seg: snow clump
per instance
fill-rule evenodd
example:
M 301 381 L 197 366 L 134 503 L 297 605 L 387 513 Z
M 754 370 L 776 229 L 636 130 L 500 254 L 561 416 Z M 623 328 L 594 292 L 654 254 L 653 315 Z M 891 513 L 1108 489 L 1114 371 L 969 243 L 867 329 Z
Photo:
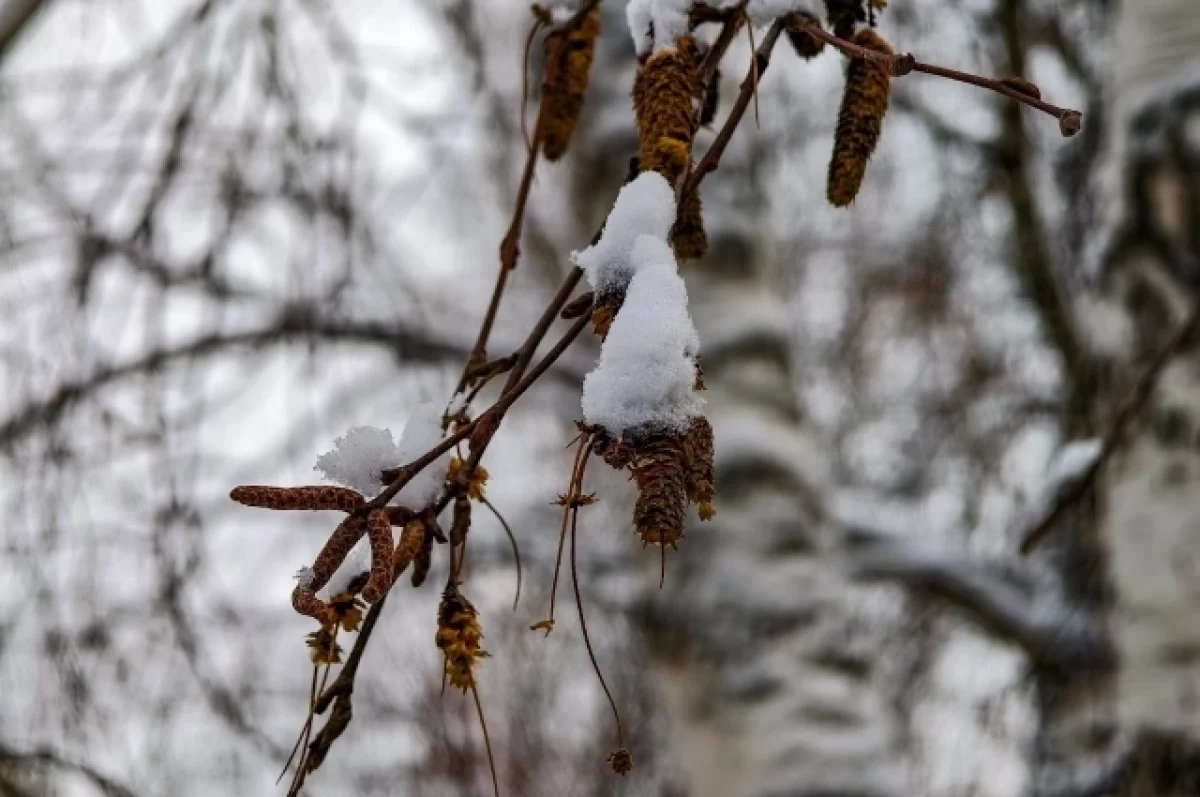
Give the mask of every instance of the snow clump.
M 699 339 L 687 309 L 687 289 L 678 274 L 674 255 L 666 242 L 649 234 L 640 234 L 633 245 L 630 261 L 634 272 L 623 303 L 604 342 L 597 368 L 584 379 L 582 409 L 586 423 L 599 426 L 616 438 L 629 431 L 649 429 L 674 433 L 683 431 L 700 412 L 704 401 L 695 392 L 696 368 L 694 360 L 699 351 Z
M 627 21 L 637 53 L 641 55 L 673 46 L 678 39 L 688 33 L 688 13 L 695 0 L 630 0 L 626 8 Z M 749 0 L 745 9 L 754 27 L 762 27 L 769 24 L 775 19 L 788 13 L 798 11 L 820 18 L 815 0 Z M 741 0 L 717 0 L 708 4 L 722 10 L 733 7 Z
M 572 262 L 585 271 L 589 282 L 598 296 L 610 294 L 627 285 L 634 273 L 633 250 L 639 236 L 648 235 L 665 241 L 676 218 L 675 194 L 667 180 L 655 171 L 646 171 L 622 188 L 607 219 L 599 241 L 583 250 L 572 253 Z
M 389 429 L 365 426 L 352 428 L 342 437 L 336 439 L 332 450 L 318 457 L 315 468 L 329 480 L 353 489 L 370 498 L 380 493 L 385 487 L 380 478 L 383 471 L 413 462 L 442 441 L 441 411 L 432 403 L 423 403 L 414 408 L 397 445 Z M 436 500 L 444 481 L 448 457 L 448 452 L 423 469 L 399 491 L 393 502 L 417 511 Z

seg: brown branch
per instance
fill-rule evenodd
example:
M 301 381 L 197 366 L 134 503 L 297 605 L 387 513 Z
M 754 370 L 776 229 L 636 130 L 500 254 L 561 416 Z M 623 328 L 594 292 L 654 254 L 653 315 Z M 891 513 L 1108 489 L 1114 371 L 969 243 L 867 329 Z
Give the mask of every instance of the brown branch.
M 13 44 L 28 27 L 34 16 L 48 3 L 44 0 L 9 0 L 0 11 L 0 64 L 7 57 L 11 50 Z
M 740 123 L 753 98 L 757 83 L 769 65 L 771 52 L 783 30 L 784 26 L 781 20 L 775 20 L 755 54 L 753 62 L 741 84 L 739 94 L 729 115 L 710 147 L 687 179 L 681 192 L 681 197 L 685 197 L 697 190 L 699 185 L 708 173 L 715 170 L 735 130 Z
M 1007 82 L 919 61 L 910 53 L 890 55 L 869 50 L 839 37 L 825 30 L 815 20 L 804 24 L 805 32 L 837 48 L 850 57 L 875 61 L 888 64 L 893 76 L 901 76 L 913 71 L 925 73 L 976 86 L 994 91 L 1050 115 L 1059 121 L 1060 131 L 1065 137 L 1074 136 L 1082 127 L 1082 114 L 1077 110 L 1061 108 L 1045 102 L 1033 94 L 1015 89 Z
M 1104 438 L 1100 452 L 1088 470 L 1057 496 L 1052 506 L 1039 522 L 1023 534 L 1019 549 L 1022 555 L 1029 554 L 1054 527 L 1066 511 L 1087 494 L 1095 483 L 1103 467 L 1112 456 L 1121 442 L 1132 420 L 1140 414 L 1151 396 L 1159 378 L 1171 360 L 1193 341 L 1200 332 L 1200 308 L 1196 308 L 1174 335 L 1155 356 L 1141 376 L 1126 401 L 1117 414 Z

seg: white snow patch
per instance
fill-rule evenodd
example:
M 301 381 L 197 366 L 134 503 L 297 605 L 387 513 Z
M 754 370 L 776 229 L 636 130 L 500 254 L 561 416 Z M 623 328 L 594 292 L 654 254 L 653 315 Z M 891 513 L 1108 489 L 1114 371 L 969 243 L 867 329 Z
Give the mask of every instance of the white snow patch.
M 380 477 L 384 470 L 407 464 L 417 459 L 441 442 L 443 434 L 441 426 L 441 412 L 435 404 L 427 401 L 414 408 L 397 444 L 393 440 L 390 430 L 373 427 L 355 427 L 336 440 L 334 449 L 319 456 L 315 468 L 330 480 L 356 490 L 369 498 L 381 492 L 384 487 Z M 396 495 L 394 503 L 418 510 L 427 506 L 436 499 L 444 480 L 448 458 L 448 452 L 419 472 Z
M 447 408 L 447 415 L 454 416 L 467 410 L 470 404 L 469 397 L 470 395 L 468 391 L 463 390 L 455 393 L 450 402 Z
M 419 405 L 414 409 L 402 433 L 397 449 L 398 462 L 403 465 L 413 462 L 440 443 L 444 437 L 441 423 L 442 413 L 434 403 L 428 402 Z M 395 499 L 395 503 L 417 510 L 425 508 L 436 500 L 444 482 L 450 453 L 446 452 L 419 472 L 400 490 Z
M 688 12 L 694 0 L 630 0 L 626 8 L 627 20 L 637 53 L 641 55 L 673 46 L 678 39 L 688 33 Z M 746 9 L 752 25 L 756 27 L 766 26 L 778 17 L 794 11 L 800 11 L 821 18 L 815 0 L 749 0 Z M 732 8 L 741 0 L 718 0 L 709 4 L 721 9 Z
M 318 457 L 315 468 L 330 480 L 356 490 L 369 498 L 381 492 L 384 486 L 379 478 L 383 470 L 398 466 L 397 448 L 390 430 L 366 426 L 352 428 L 343 436 L 335 440 L 334 449 Z
M 312 567 L 306 566 L 302 566 L 297 572 L 294 577 L 300 587 L 310 588 L 315 580 L 315 573 Z
M 581 405 L 586 422 L 600 426 L 615 436 L 623 436 L 627 431 L 642 427 L 678 431 L 700 412 L 703 402 L 694 389 L 696 372 L 693 358 L 699 353 L 699 340 L 687 309 L 686 287 L 677 273 L 674 256 L 667 243 L 650 235 L 640 235 L 633 246 L 632 261 L 635 270 L 623 304 L 602 347 L 598 367 L 585 378 Z
M 319 596 L 326 600 L 331 597 L 347 590 L 351 581 L 362 573 L 370 570 L 370 551 L 368 538 L 364 535 L 351 550 L 344 561 L 336 570 L 323 590 L 319 591 Z
M 640 235 L 649 235 L 665 240 L 675 219 L 676 213 L 675 195 L 669 183 L 657 172 L 649 171 L 643 173 L 622 188 L 607 219 L 600 240 L 582 251 L 572 253 L 572 261 L 584 270 L 593 289 L 599 295 L 625 286 L 633 276 L 634 266 L 632 255 L 635 243 Z
M 1082 477 L 1093 465 L 1100 456 L 1103 443 L 1098 437 L 1069 443 L 1061 447 L 1047 466 L 1045 480 L 1045 490 L 1048 498 L 1052 499 L 1059 492 Z

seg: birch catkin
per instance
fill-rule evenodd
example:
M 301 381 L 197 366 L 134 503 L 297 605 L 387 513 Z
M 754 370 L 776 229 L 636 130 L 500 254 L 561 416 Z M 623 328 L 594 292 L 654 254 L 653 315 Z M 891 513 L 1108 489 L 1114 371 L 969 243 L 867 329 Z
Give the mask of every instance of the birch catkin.
M 888 64 L 864 59 L 852 59 L 846 71 L 846 83 L 835 136 L 833 153 L 829 169 L 827 188 L 827 200 L 836 207 L 847 207 L 858 194 L 868 162 L 876 147 L 881 131 L 883 118 L 887 110 L 890 92 L 890 69 Z M 853 42 L 864 48 L 889 55 L 894 53 L 885 40 L 870 28 L 863 28 L 854 35 Z
M 698 52 L 695 40 L 688 35 L 679 39 L 674 48 L 667 48 L 653 54 L 638 71 L 633 90 L 633 101 L 639 140 L 639 164 L 642 171 L 657 171 L 674 186 L 688 168 L 695 125 L 693 101 L 703 94 L 696 75 Z
M 581 115 L 597 38 L 600 32 L 600 13 L 598 7 L 588 12 L 578 26 L 563 34 L 555 34 L 547 38 L 545 72 L 543 83 L 540 128 L 543 155 L 550 161 L 556 161 L 565 154 Z

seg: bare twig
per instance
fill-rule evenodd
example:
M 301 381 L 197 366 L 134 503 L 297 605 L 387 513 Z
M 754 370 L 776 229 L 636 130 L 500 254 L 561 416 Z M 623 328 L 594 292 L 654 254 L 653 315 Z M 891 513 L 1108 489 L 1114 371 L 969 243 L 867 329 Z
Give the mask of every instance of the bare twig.
M 1155 356 L 1137 382 L 1132 392 L 1118 412 L 1104 438 L 1100 452 L 1088 470 L 1058 495 L 1052 506 L 1039 522 L 1022 535 L 1020 551 L 1023 556 L 1029 554 L 1055 526 L 1065 512 L 1090 491 L 1103 468 L 1119 446 L 1131 421 L 1139 415 L 1151 396 L 1159 378 L 1171 360 L 1193 341 L 1200 332 L 1200 308 L 1196 308 L 1180 328 Z
M 1033 94 L 1015 89 L 1007 82 L 919 61 L 911 54 L 888 55 L 867 49 L 839 37 L 825 30 L 815 20 L 805 23 L 804 29 L 807 33 L 837 48 L 850 57 L 875 61 L 888 64 L 894 76 L 900 76 L 913 71 L 934 75 L 956 81 L 970 84 L 994 91 L 1052 116 L 1058 120 L 1062 134 L 1068 137 L 1078 132 L 1082 124 L 1082 114 L 1077 110 L 1062 108 L 1045 102 Z

